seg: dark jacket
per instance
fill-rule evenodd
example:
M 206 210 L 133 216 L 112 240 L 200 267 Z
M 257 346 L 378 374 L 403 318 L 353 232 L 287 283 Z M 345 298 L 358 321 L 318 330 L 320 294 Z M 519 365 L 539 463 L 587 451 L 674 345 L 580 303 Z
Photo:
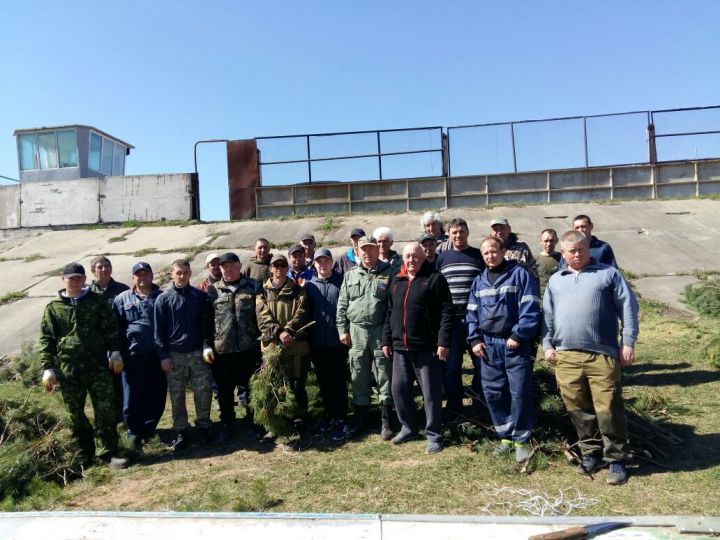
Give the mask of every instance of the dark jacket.
M 161 359 L 169 358 L 171 352 L 190 352 L 211 347 L 214 335 L 213 312 L 213 305 L 207 294 L 190 285 L 178 290 L 172 283 L 169 288 L 159 295 L 155 302 L 154 310 L 155 324 L 155 347 Z
M 260 283 L 253 279 L 242 276 L 234 290 L 223 279 L 213 284 L 208 290 L 208 294 L 213 302 L 214 308 L 215 331 L 214 344 L 215 351 L 221 354 L 233 353 L 259 349 L 259 338 L 260 334 L 256 316 L 256 296 L 263 293 Z
M 354 267 L 358 266 L 358 261 L 355 255 L 353 248 L 351 246 L 348 251 L 336 259 L 333 265 L 333 270 L 337 272 L 342 275 L 349 270 Z
M 258 260 L 256 256 L 252 256 L 248 264 L 244 269 L 243 273 L 245 276 L 256 280 L 262 285 L 270 276 L 269 265 L 272 255 L 270 253 L 265 260 Z
M 114 299 L 116 296 L 130 288 L 128 285 L 118 282 L 111 278 L 107 286 L 103 289 L 97 281 L 93 280 L 89 286 L 91 291 L 101 295 L 108 303 L 112 307 Z
M 393 349 L 402 350 L 430 350 L 434 352 L 438 346 L 450 347 L 451 333 L 454 310 L 450 290 L 445 277 L 433 268 L 429 262 L 425 261 L 413 280 L 409 279 L 404 266 L 391 285 L 388 297 L 388 307 L 383 329 L 382 345 L 392 345 Z
M 308 336 L 311 346 L 328 348 L 341 346 L 336 325 L 336 315 L 338 299 L 343 277 L 334 270 L 327 280 L 316 275 L 304 285 L 311 305 L 311 319 L 315 321 L 315 325 L 309 329 Z
M 144 298 L 137 294 L 134 288 L 123 292 L 116 296 L 112 306 L 119 322 L 121 338 L 123 343 L 122 351 L 123 355 L 147 354 L 155 352 L 154 337 L 154 304 L 161 291 L 157 285 L 153 284 L 150 293 Z

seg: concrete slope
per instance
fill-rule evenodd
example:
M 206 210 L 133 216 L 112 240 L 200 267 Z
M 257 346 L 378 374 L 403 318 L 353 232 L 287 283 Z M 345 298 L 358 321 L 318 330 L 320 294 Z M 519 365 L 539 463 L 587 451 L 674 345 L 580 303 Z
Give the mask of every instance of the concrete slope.
M 244 262 L 250 258 L 253 243 L 259 235 L 282 247 L 294 242 L 305 232 L 314 232 L 319 245 L 330 245 L 336 256 L 344 251 L 350 229 L 361 226 L 369 234 L 381 224 L 393 228 L 397 248 L 417 238 L 421 230 L 419 223 L 422 212 L 403 214 L 321 218 L 315 217 L 290 220 L 233 222 L 178 226 L 54 231 L 0 241 L 0 295 L 23 290 L 29 297 L 0 307 L 0 357 L 17 353 L 25 341 L 36 342 L 43 307 L 61 286 L 59 270 L 66 262 L 79 261 L 88 268 L 91 257 L 106 253 L 113 262 L 115 278 L 128 283 L 131 265 L 138 260 L 146 260 L 154 267 L 158 279 L 174 259 L 190 255 L 195 280 L 202 279 L 205 256 L 210 252 L 236 251 Z M 693 274 L 697 271 L 720 272 L 720 201 L 694 200 L 638 201 L 607 204 L 581 203 L 454 210 L 442 212 L 444 220 L 462 216 L 470 225 L 470 243 L 476 246 L 489 230 L 489 221 L 498 215 L 509 219 L 514 231 L 536 251 L 540 230 L 554 227 L 560 234 L 569 228 L 572 217 L 581 213 L 589 214 L 594 222 L 596 236 L 611 243 L 621 267 L 635 276 L 633 281 L 643 296 L 665 302 L 678 309 L 687 309 L 678 299 L 684 285 L 694 282 Z M 274 251 L 286 252 L 286 247 Z

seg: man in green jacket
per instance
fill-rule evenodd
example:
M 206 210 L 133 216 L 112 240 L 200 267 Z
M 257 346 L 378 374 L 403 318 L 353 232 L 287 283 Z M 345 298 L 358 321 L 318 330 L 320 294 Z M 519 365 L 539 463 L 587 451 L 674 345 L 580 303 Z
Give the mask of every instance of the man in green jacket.
M 128 460 L 116 457 L 118 449 L 118 435 L 115 422 L 114 393 L 111 372 L 118 374 L 123 370 L 123 363 L 120 353 L 121 344 L 117 320 L 106 300 L 85 285 L 86 277 L 84 267 L 76 262 L 65 266 L 62 273 L 63 288 L 58 292 L 58 297 L 49 302 L 45 309 L 41 325 L 39 348 L 43 366 L 43 385 L 47 391 L 53 391 L 58 384 L 70 417 L 70 429 L 80 448 L 79 458 L 82 465 L 89 466 L 95 459 L 95 432 L 84 411 L 88 393 L 93 407 L 97 434 L 102 442 L 105 452 L 101 458 L 110 468 L 125 468 Z
M 358 242 L 361 261 L 359 266 L 346 271 L 339 295 L 336 320 L 341 343 L 350 347 L 349 356 L 353 397 L 352 401 L 356 414 L 355 423 L 348 433 L 348 437 L 356 437 L 364 431 L 367 418 L 367 413 L 371 400 L 371 372 L 374 365 L 382 414 L 381 435 L 384 440 L 390 440 L 393 435 L 390 425 L 393 403 L 391 391 L 391 380 L 392 366 L 391 361 L 383 355 L 381 344 L 383 325 L 386 311 L 389 286 L 394 273 L 390 263 L 379 260 L 379 249 L 377 240 L 373 237 L 361 237 Z

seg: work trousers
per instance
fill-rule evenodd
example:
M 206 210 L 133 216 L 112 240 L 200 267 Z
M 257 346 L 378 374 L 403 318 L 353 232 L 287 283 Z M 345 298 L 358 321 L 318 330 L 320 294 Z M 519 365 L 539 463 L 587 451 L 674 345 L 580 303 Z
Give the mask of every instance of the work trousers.
M 426 424 L 425 428 L 427 440 L 434 442 L 442 442 L 442 426 L 441 415 L 442 393 L 442 368 L 440 360 L 430 351 L 416 351 L 394 350 L 392 378 L 392 393 L 399 421 L 403 427 L 413 433 L 417 432 L 416 410 L 415 405 L 413 383 L 417 380 L 423 396 Z
M 365 328 L 350 324 L 351 347 L 349 353 L 350 370 L 351 372 L 352 402 L 354 406 L 365 407 L 370 406 L 372 391 L 372 368 L 375 367 L 375 373 L 380 403 L 386 405 L 393 405 L 391 389 L 392 362 L 383 355 L 381 348 L 382 325 Z
M 123 419 L 132 437 L 142 440 L 147 439 L 153 435 L 165 409 L 167 393 L 167 379 L 160 366 L 160 361 L 158 356 L 154 353 L 126 355 L 122 377 L 124 401 L 123 402 Z
M 481 385 L 497 435 L 504 439 L 510 439 L 518 443 L 526 443 L 531 437 L 536 424 L 537 414 L 533 396 L 532 380 L 533 360 L 531 353 L 532 343 L 523 340 L 517 349 L 509 349 L 504 337 L 483 335 L 486 358 L 479 359 Z
M 98 437 L 102 443 L 105 452 L 114 453 L 118 451 L 118 435 L 116 427 L 116 414 L 114 396 L 114 391 L 111 373 L 103 367 L 85 371 L 76 370 L 71 373 L 58 373 L 62 397 L 69 414 L 69 428 L 80 449 L 80 462 L 91 462 L 95 457 L 95 433 L 91 424 L 85 413 L 85 405 L 89 394 L 94 414 L 95 428 Z
M 217 385 L 218 399 L 220 410 L 220 423 L 230 427 L 236 419 L 235 404 L 235 389 L 239 386 L 246 388 L 246 399 L 248 403 L 250 399 L 249 381 L 252 375 L 261 365 L 261 355 L 259 348 L 246 351 L 233 353 L 217 354 L 212 369 L 213 377 Z
M 186 389 L 189 382 L 193 392 L 196 417 L 196 425 L 201 428 L 211 428 L 210 411 L 212 396 L 212 378 L 210 366 L 203 361 L 201 350 L 186 353 L 172 352 L 171 357 L 174 367 L 173 372 L 166 374 L 172 409 L 173 429 L 184 432 L 189 426 L 186 404 Z
M 594 352 L 577 350 L 558 350 L 556 354 L 557 361 L 555 369 L 557 382 L 564 402 L 579 439 L 579 447 L 583 455 L 603 456 L 604 460 L 609 462 L 627 460 L 627 442 L 628 438 L 627 421 L 622 397 L 621 374 L 620 362 L 612 357 Z
M 338 419 L 344 419 L 347 415 L 348 402 L 347 381 L 347 370 L 348 348 L 342 345 L 335 347 L 311 347 L 311 356 L 326 414 L 329 418 Z

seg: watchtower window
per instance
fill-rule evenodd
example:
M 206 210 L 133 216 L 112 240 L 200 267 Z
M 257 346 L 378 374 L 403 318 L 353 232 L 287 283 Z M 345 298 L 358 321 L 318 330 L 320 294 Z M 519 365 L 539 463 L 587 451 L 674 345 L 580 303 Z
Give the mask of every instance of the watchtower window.
M 51 169 L 73 167 L 78 167 L 78 154 L 76 138 L 76 133 L 74 129 L 65 130 L 51 130 L 18 135 L 18 149 L 20 156 L 20 164 L 21 170 Z

